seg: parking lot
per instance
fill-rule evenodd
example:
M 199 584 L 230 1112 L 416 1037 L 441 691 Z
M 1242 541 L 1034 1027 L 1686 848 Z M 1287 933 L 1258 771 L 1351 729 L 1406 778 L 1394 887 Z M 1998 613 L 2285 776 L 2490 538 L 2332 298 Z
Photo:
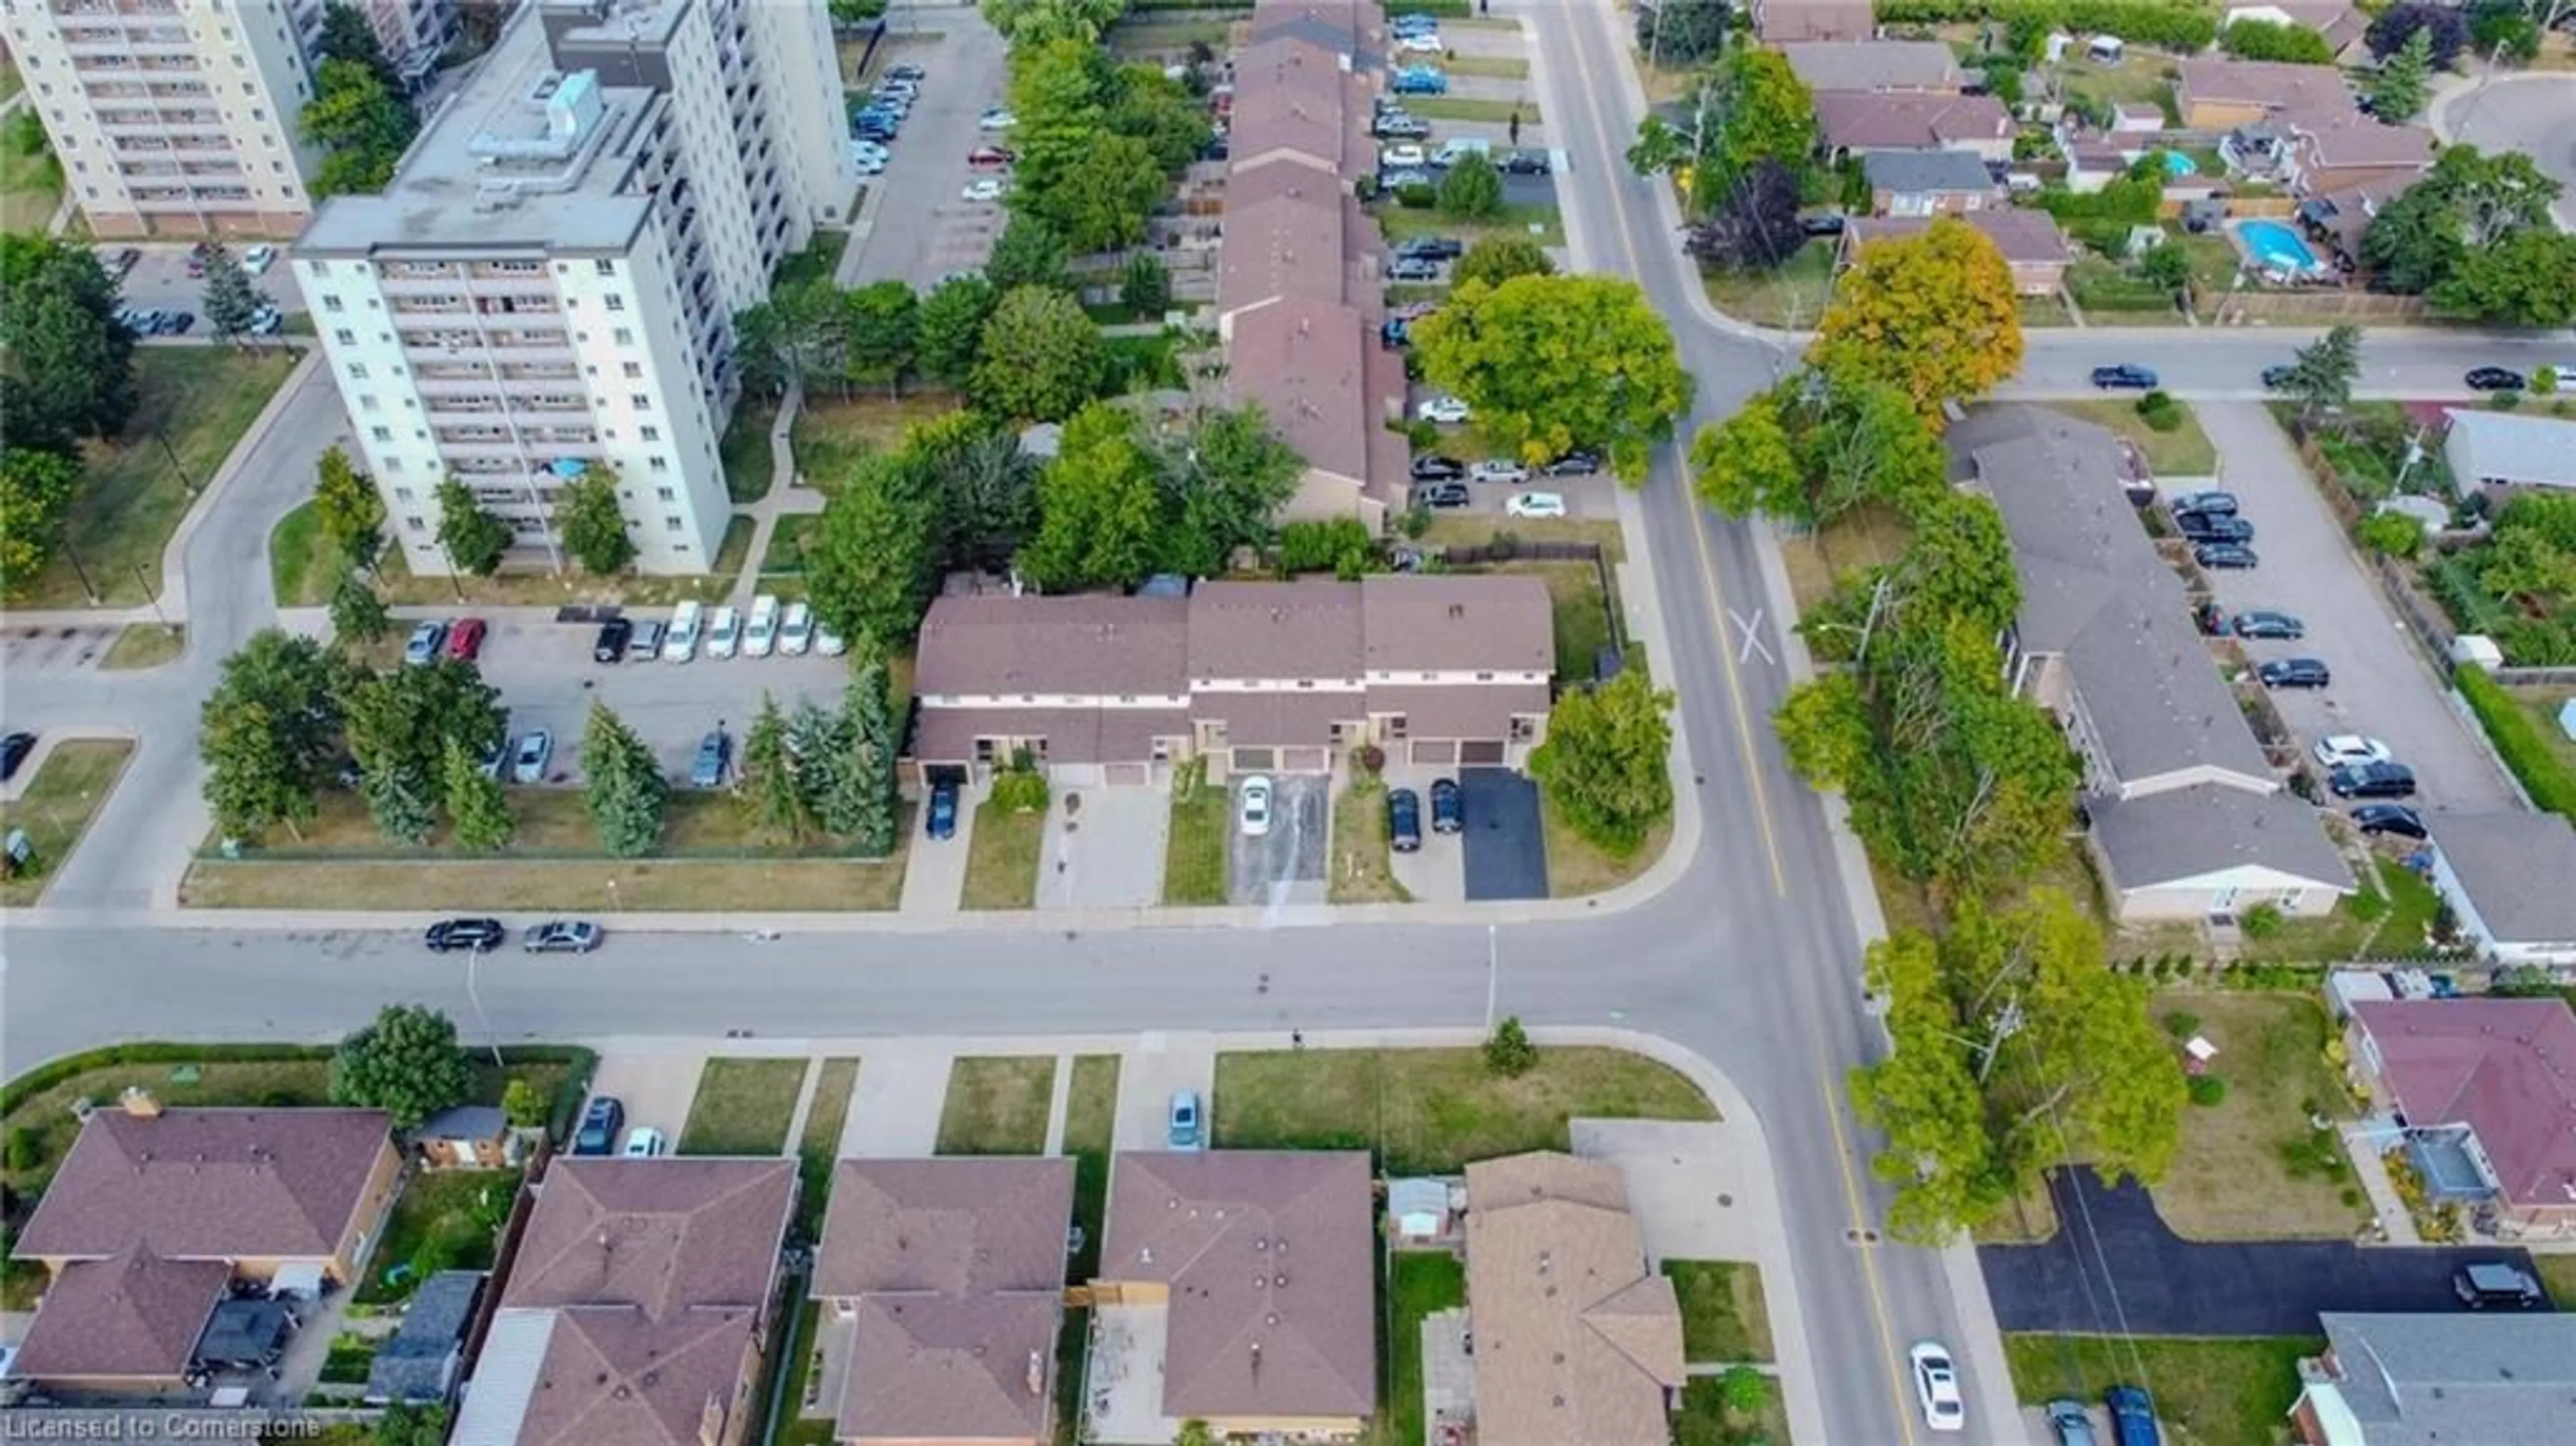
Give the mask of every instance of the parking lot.
M 1274 791 L 1271 824 L 1265 836 L 1248 838 L 1239 828 L 1230 830 L 1229 893 L 1232 904 L 1260 906 L 1323 903 L 1326 896 L 1326 865 L 1330 842 L 1331 778 L 1321 774 L 1271 774 Z M 1229 816 L 1240 817 L 1239 794 Z
M 99 243 L 100 260 L 109 263 L 130 244 L 141 257 L 120 283 L 123 300 L 140 308 L 191 312 L 199 317 L 194 335 L 204 336 L 204 279 L 188 275 L 187 264 L 192 250 L 188 243 Z M 251 276 L 252 287 L 290 316 L 303 314 L 304 300 L 286 265 L 283 244 L 272 243 L 277 257 L 264 273 Z M 236 248 L 237 256 L 248 248 Z
M 2220 483 L 2239 497 L 2244 517 L 2255 524 L 2259 569 L 2210 573 L 2217 600 L 2230 613 L 2259 608 L 2286 611 L 2302 619 L 2307 634 L 2299 641 L 2249 641 L 2246 652 L 2256 663 L 2293 656 L 2319 657 L 2333 672 L 2329 688 L 2276 690 L 2271 698 L 2304 747 L 2329 734 L 2355 733 L 2382 740 L 2417 775 L 2420 807 L 2469 811 L 2515 807 L 2512 791 L 2469 726 L 2451 706 L 2445 686 L 2418 652 L 2279 428 L 2259 403 L 2202 404 L 2199 414 L 2221 456 Z
M 37 673 L 94 669 L 116 640 L 121 628 L 116 625 L 72 625 L 37 627 L 12 627 L 0 632 L 0 673 L 20 682 Z
M 1004 103 L 1007 86 L 1006 47 L 972 8 L 942 12 L 939 34 L 891 35 L 878 50 L 869 79 L 893 65 L 909 63 L 924 68 L 917 101 L 892 142 L 886 171 L 864 181 L 872 193 L 861 210 L 865 229 L 840 280 L 851 285 L 894 279 L 926 291 L 951 272 L 981 269 L 1008 216 L 1000 202 L 966 202 L 962 190 L 978 176 L 967 165 L 967 153 L 985 141 L 1007 144 L 1007 132 L 981 132 L 977 119 L 986 108 Z

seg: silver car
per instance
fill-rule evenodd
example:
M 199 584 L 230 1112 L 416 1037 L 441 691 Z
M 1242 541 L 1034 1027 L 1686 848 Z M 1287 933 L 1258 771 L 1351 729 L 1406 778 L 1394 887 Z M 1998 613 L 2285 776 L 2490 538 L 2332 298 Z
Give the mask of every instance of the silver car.
M 520 739 L 513 759 L 512 776 L 514 782 L 524 785 L 543 783 L 551 757 L 552 743 L 550 733 L 544 729 L 532 729 Z

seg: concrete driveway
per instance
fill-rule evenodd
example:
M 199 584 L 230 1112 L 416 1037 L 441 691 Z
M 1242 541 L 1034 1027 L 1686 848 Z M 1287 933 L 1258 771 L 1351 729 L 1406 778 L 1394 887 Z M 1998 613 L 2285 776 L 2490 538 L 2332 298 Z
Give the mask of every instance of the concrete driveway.
M 1041 909 L 1154 906 L 1160 900 L 1171 796 L 1166 788 L 1131 787 L 1084 787 L 1054 795 L 1044 825 L 1035 906 Z
M 886 172 L 863 181 L 871 192 L 860 210 L 864 232 L 846 252 L 839 280 L 845 286 L 897 278 L 925 291 L 949 272 L 980 269 L 1008 216 L 998 203 L 965 203 L 960 195 L 971 178 L 966 154 L 988 140 L 1008 145 L 1007 133 L 982 133 L 977 126 L 982 110 L 1006 101 L 1006 48 L 998 36 L 972 7 L 941 11 L 936 36 L 893 34 L 879 51 L 879 68 L 907 62 L 924 68 L 919 98 L 894 142 Z
M 1390 766 L 1384 774 L 1389 789 L 1411 789 L 1420 801 L 1423 834 L 1420 849 L 1409 853 L 1389 851 L 1392 877 L 1418 902 L 1462 902 L 1468 898 L 1466 850 L 1462 836 L 1434 831 L 1430 788 L 1435 779 L 1450 775 L 1451 771 L 1428 767 Z
M 1325 902 L 1326 861 L 1330 842 L 1330 779 L 1324 775 L 1271 774 L 1274 790 L 1271 828 L 1263 838 L 1245 837 L 1239 828 L 1230 831 L 1229 858 L 1230 901 L 1242 906 Z
M 2516 807 L 2510 788 L 2448 700 L 2448 688 L 2421 657 L 2294 452 L 2286 435 L 2259 403 L 2207 403 L 2199 413 L 2220 454 L 2220 483 L 2240 496 L 2244 515 L 2256 525 L 2260 569 L 2211 573 L 2216 596 L 2226 609 L 2276 608 L 2300 616 L 2308 633 L 2300 642 L 2250 642 L 2246 652 L 2256 662 L 2288 656 L 2315 656 L 2329 663 L 2334 681 L 2328 689 L 2276 691 L 2272 700 L 2304 746 L 2328 734 L 2357 733 L 2382 739 L 2417 776 L 2425 808 L 2485 810 Z
M 667 1053 L 608 1053 L 601 1057 L 592 1083 L 592 1098 L 613 1097 L 621 1101 L 625 1114 L 625 1130 L 641 1125 L 658 1129 L 675 1149 L 687 1119 L 707 1055 L 705 1050 L 680 1050 Z
M 1759 1212 L 1774 1195 L 1765 1176 L 1770 1165 L 1746 1133 L 1719 1122 L 1577 1119 L 1570 1124 L 1572 1151 L 1580 1157 L 1613 1161 L 1621 1167 L 1649 1257 L 1655 1259 L 1761 1260 Z M 1787 1290 L 1786 1281 L 1766 1284 L 1769 1290 Z
M 1117 1108 L 1114 1112 L 1113 1144 L 1116 1150 L 1161 1150 L 1168 1145 L 1168 1108 L 1173 1092 L 1185 1088 L 1196 1090 L 1211 1128 L 1220 1104 L 1212 1098 L 1216 1050 L 1208 1035 L 1153 1032 L 1141 1036 L 1136 1046 L 1124 1054 L 1120 1072 Z

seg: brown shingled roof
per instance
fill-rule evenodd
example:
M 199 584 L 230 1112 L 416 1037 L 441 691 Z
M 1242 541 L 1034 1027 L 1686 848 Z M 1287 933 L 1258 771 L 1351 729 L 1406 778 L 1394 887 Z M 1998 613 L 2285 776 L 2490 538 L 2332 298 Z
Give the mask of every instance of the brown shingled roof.
M 2000 207 L 1982 209 L 1957 218 L 1993 241 L 2008 263 L 2035 264 L 2070 261 L 2073 252 L 2068 239 L 2048 212 L 2028 208 Z M 1853 217 L 1848 224 L 1852 248 L 1922 234 L 1940 217 Z
M 1368 713 L 1367 694 L 1357 688 L 1331 691 L 1209 691 L 1193 696 L 1192 719 L 1224 721 L 1228 746 L 1328 746 L 1332 741 L 1332 725 L 1342 722 L 1361 723 Z
M 1216 679 L 1299 679 L 1360 681 L 1363 631 L 1361 590 L 1338 581 L 1309 580 L 1278 583 L 1202 582 L 1188 598 L 1187 675 L 1195 682 Z
M 1407 687 L 1372 685 L 1366 692 L 1366 711 L 1371 715 L 1401 714 L 1406 720 L 1405 737 L 1418 740 L 1470 739 L 1479 741 L 1509 738 L 1511 720 L 1516 716 L 1546 717 L 1553 699 L 1548 683 L 1527 684 L 1465 684 Z
M 388 1146 L 390 1118 L 384 1111 L 348 1109 L 169 1109 L 147 1116 L 104 1107 L 90 1116 L 12 1251 L 18 1258 L 107 1257 L 140 1243 L 163 1257 L 324 1259 L 334 1256 L 362 1200 L 369 1177 Z
M 1995 97 L 1915 93 L 1829 92 L 1815 95 L 1814 106 L 1821 142 L 1830 149 L 1932 149 L 1953 142 L 1990 141 L 2008 138 L 2014 133 L 2010 116 Z
M 730 1407 L 757 1316 L 749 1307 L 693 1308 L 665 1320 L 651 1320 L 630 1309 L 560 1309 L 516 1438 L 517 1446 L 704 1446 L 700 1428 L 713 1401 Z
M 224 1298 L 232 1275 L 229 1264 L 218 1260 L 169 1260 L 136 1245 L 108 1258 L 74 1262 L 49 1284 L 13 1363 L 13 1375 L 34 1380 L 97 1378 L 176 1378 L 192 1365 L 196 1345 L 216 1305 Z
M 902 1295 L 864 1297 L 858 1308 L 852 1352 L 835 1425 L 840 1439 L 866 1441 L 1036 1441 L 1047 1435 L 1054 1375 L 1054 1348 L 1061 1321 L 1061 1288 L 1051 1292 L 967 1297 Z M 1056 1247 L 1061 1258 L 1065 1222 L 1058 1220 Z
M 1544 579 L 1526 574 L 1373 576 L 1362 579 L 1365 666 L 1370 671 L 1535 671 L 1545 676 L 1555 667 L 1552 603 Z
M 1264 166 L 1251 171 L 1240 188 L 1228 187 L 1216 306 L 1220 317 L 1285 296 L 1345 304 L 1351 296 L 1350 217 L 1343 203 L 1358 204 L 1334 179 L 1300 166 Z
M 1171 1288 L 1162 1403 L 1170 1417 L 1263 1418 L 1366 1417 L 1376 1410 L 1375 1240 L 1370 1165 L 1365 1152 L 1219 1151 L 1179 1153 L 1125 1152 L 1115 1158 L 1099 1278 L 1112 1282 L 1163 1282 Z
M 1761 41 L 1774 44 L 1798 41 L 1858 40 L 1870 38 L 1875 30 L 1874 7 L 1866 0 L 1765 0 L 1756 7 L 1756 34 Z
M 2356 113 L 2351 87 L 2337 67 L 2243 60 L 2216 55 L 2186 57 L 2178 62 L 2178 99 L 2185 108 L 2195 102 L 2259 105 L 2274 111 L 2299 109 L 2325 113 Z
M 1382 424 L 1371 405 L 1369 353 L 1377 347 L 1372 324 L 1361 310 L 1328 301 L 1288 297 L 1237 313 L 1228 320 L 1228 388 L 1234 402 L 1259 402 L 1277 435 L 1312 468 L 1365 483 L 1370 469 L 1368 432 Z
M 1019 597 L 996 595 L 937 598 L 927 612 L 917 647 L 916 695 L 974 695 L 1123 694 L 1176 696 L 1185 691 L 1186 603 L 1178 599 L 1109 596 Z

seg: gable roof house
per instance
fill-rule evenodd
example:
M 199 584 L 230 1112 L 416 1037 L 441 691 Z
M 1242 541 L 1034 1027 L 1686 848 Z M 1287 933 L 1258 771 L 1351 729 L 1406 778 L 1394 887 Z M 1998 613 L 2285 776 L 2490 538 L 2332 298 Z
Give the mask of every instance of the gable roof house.
M 1752 8 L 1756 37 L 1767 44 L 1813 41 L 1860 41 L 1873 37 L 1876 26 L 1873 6 L 1866 0 L 1756 0 Z
M 2299 1362 L 2302 1391 L 2290 1414 L 2293 1437 L 2304 1446 L 2554 1446 L 2566 1441 L 2576 1392 L 2576 1314 L 2362 1314 L 2327 1312 L 2318 1317 L 2328 1345 L 2320 1356 Z
M 1468 1295 L 1475 1346 L 1476 1439 L 1485 1446 L 1665 1446 L 1670 1438 L 1668 1411 L 1686 1379 L 1680 1311 L 1672 1282 L 1654 1269 L 1646 1254 L 1618 1165 L 1554 1152 L 1533 1152 L 1467 1166 Z
M 2442 449 L 2456 488 L 2506 494 L 2519 489 L 2576 492 L 2576 423 L 2549 417 L 2460 407 L 2449 409 Z M 2560 385 L 2576 384 L 2576 376 L 2565 376 Z
M 424 1280 L 404 1306 L 400 1326 L 372 1359 L 364 1399 L 372 1405 L 398 1401 L 421 1403 L 446 1401 L 455 1387 L 464 1343 L 486 1280 L 482 1272 L 447 1269 Z
M 2486 813 L 2433 813 L 2434 887 L 2451 906 L 2464 936 L 2475 944 L 2481 957 L 2502 965 L 2576 966 L 2576 888 L 2576 829 L 2564 816 L 2529 809 Z
M 2357 113 L 2334 113 L 2321 117 L 2294 112 L 2286 118 L 2293 139 L 2288 152 L 2287 179 L 2300 196 L 2328 195 L 2351 191 L 2401 191 L 2432 167 L 2436 148 L 2432 134 L 2424 128 L 2408 125 L 2389 125 Z
M 2052 216 L 2035 208 L 1996 206 L 1974 210 L 1960 219 L 1995 243 L 2010 268 L 2016 292 L 2026 295 L 2051 295 L 2060 289 L 2073 256 L 2073 247 Z M 1838 245 L 1837 266 L 1853 265 L 1865 247 L 1880 240 L 1892 240 L 1920 234 L 1934 225 L 1934 217 L 1853 217 L 1847 224 Z
M 2284 113 L 2297 112 L 2314 119 L 2359 114 L 2352 89 L 2341 71 L 2333 67 L 2235 59 L 2213 53 L 2180 59 L 2175 97 L 2184 128 L 2203 131 L 2225 131 Z
M 1306 463 L 1282 515 L 1295 518 L 1355 516 L 1375 531 L 1403 504 L 1409 460 L 1404 438 L 1386 425 L 1401 415 L 1406 391 L 1403 358 L 1377 345 L 1378 316 L 1373 304 L 1357 307 L 1320 299 L 1284 296 L 1228 317 L 1226 394 L 1236 403 L 1258 403 L 1272 428 Z M 1227 238 L 1226 254 L 1253 243 L 1238 231 Z
M 1907 92 L 1958 93 L 1965 80 L 1948 45 L 1934 41 L 1884 40 L 1790 42 L 1776 46 L 1811 92 L 1820 95 L 1837 92 Z
M 829 1329 L 846 1334 L 844 1384 L 836 1409 L 836 1438 L 865 1446 L 956 1442 L 1039 1446 L 1056 1438 L 1053 1418 L 1055 1342 L 1062 1321 L 1067 1232 L 1073 1209 L 1074 1163 L 1071 1158 L 959 1158 L 839 1160 L 810 1293 L 831 1305 Z
M 747 1431 L 779 1280 L 779 1253 L 794 1206 L 798 1175 L 792 1158 L 559 1158 L 546 1173 L 463 1400 L 450 1446 L 737 1446 Z
M 1871 194 L 1871 213 L 1878 216 L 1913 217 L 1968 214 L 1984 209 L 1999 190 L 1983 159 L 1966 151 L 1930 150 L 1922 151 L 1874 151 L 1864 154 L 1861 165 Z
M 2491 998 L 2360 1001 L 2353 1004 L 2345 1035 L 2350 1067 L 2371 1098 L 2403 1130 L 2406 1148 L 2433 1199 L 2475 1204 L 2534 1232 L 2576 1228 L 2576 1013 L 2560 998 Z
M 1163 1416 L 1176 1420 L 1203 1419 L 1220 1434 L 1354 1434 L 1378 1410 L 1375 1211 L 1369 1158 L 1365 1152 L 1216 1151 L 1118 1153 L 1113 1163 L 1095 1302 L 1104 1307 L 1158 1315 L 1164 1344 L 1159 1376 Z
M 2182 582 L 2157 554 L 2119 482 L 2136 464 L 2109 430 L 2039 407 L 1979 408 L 1950 429 L 1954 471 L 1994 499 L 2011 538 L 2023 597 L 2009 649 L 2012 685 L 2056 716 L 2082 763 L 2091 846 L 2125 920 L 2213 918 L 2269 902 L 2290 915 L 2323 913 L 2353 887 L 2349 869 L 2323 832 L 2313 808 L 2285 792 L 2192 624 Z
M 1990 161 L 2010 160 L 2015 129 L 2001 102 L 1990 96 L 1864 92 L 1831 92 L 1817 95 L 1814 104 L 1820 147 L 1831 155 L 1867 151 L 1946 150 L 1965 152 Z

